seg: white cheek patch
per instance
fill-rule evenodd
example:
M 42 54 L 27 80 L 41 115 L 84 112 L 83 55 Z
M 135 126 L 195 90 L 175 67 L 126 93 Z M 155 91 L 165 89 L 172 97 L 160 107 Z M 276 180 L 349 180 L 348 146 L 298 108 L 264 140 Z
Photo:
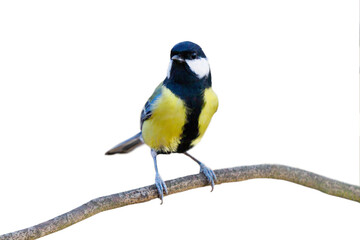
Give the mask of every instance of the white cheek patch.
M 170 62 L 168 68 L 167 74 L 167 78 L 170 78 L 170 75 L 173 61 L 174 60 L 170 60 Z
M 210 70 L 209 63 L 208 64 L 207 58 L 200 58 L 198 59 L 190 60 L 186 60 L 186 62 L 191 70 L 193 72 L 200 78 L 202 78 L 209 75 Z

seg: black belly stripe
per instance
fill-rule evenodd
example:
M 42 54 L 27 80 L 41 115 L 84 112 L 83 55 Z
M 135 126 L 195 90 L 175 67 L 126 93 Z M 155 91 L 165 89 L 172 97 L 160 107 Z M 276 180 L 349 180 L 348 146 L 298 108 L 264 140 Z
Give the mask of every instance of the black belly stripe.
M 198 79 L 195 74 L 189 72 L 192 72 L 186 69 L 182 63 L 181 65 L 177 65 L 177 68 L 172 68 L 171 78 L 166 78 L 163 83 L 163 85 L 173 92 L 175 95 L 183 100 L 187 108 L 186 121 L 185 125 L 183 127 L 183 131 L 180 137 L 180 142 L 177 148 L 176 152 L 181 153 L 185 152 L 191 148 L 192 141 L 196 139 L 199 135 L 199 124 L 198 120 L 204 104 L 204 90 L 211 86 L 211 74 L 207 77 L 202 79 Z
M 192 141 L 196 139 L 199 135 L 199 121 L 198 123 L 199 118 L 204 102 L 203 98 L 203 94 L 199 94 L 201 95 L 190 97 L 184 99 L 187 107 L 187 116 L 186 123 L 183 128 L 183 132 L 181 138 L 180 143 L 177 148 L 177 153 L 181 153 L 185 152 L 191 148 L 191 145 Z

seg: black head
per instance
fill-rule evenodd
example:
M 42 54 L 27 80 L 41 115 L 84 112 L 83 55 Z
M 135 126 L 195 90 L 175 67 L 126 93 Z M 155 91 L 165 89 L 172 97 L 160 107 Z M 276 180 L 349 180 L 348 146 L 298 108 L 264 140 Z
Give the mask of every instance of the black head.
M 206 57 L 200 46 L 192 42 L 188 41 L 184 41 L 177 44 L 172 48 L 170 58 L 171 56 L 171 59 L 176 61 L 176 60 L 180 61 L 191 60 L 202 58 L 206 58 Z
M 189 41 L 185 41 L 177 44 L 172 48 L 170 56 L 170 61 L 167 78 L 177 82 L 192 82 L 196 81 L 200 79 L 206 79 L 210 78 L 210 69 L 208 61 L 205 54 L 199 45 Z

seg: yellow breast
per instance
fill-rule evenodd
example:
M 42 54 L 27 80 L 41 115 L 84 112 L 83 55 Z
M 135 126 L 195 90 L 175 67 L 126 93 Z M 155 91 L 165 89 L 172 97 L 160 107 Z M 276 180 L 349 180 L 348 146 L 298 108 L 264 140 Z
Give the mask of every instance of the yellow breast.
M 170 90 L 163 86 L 162 87 L 162 92 L 161 96 L 154 103 L 152 109 L 152 116 L 143 123 L 142 130 L 142 136 L 145 143 L 153 149 L 158 151 L 171 152 L 176 151 L 178 145 L 180 141 L 180 137 L 182 133 L 182 129 L 186 121 L 186 108 L 184 102 L 179 98 L 174 95 Z
M 207 88 L 204 93 L 204 105 L 199 117 L 199 135 L 196 139 L 192 141 L 191 146 L 195 145 L 200 141 L 204 134 L 210 122 L 212 117 L 217 110 L 218 108 L 218 100 L 217 96 L 213 90 L 211 89 L 213 88 Z

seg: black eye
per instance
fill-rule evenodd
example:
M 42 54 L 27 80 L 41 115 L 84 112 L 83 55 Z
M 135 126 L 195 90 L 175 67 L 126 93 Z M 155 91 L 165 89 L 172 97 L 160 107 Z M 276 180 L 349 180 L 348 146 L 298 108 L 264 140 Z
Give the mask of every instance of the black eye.
M 191 59 L 196 59 L 197 58 L 197 54 L 195 53 L 193 53 L 190 55 Z

